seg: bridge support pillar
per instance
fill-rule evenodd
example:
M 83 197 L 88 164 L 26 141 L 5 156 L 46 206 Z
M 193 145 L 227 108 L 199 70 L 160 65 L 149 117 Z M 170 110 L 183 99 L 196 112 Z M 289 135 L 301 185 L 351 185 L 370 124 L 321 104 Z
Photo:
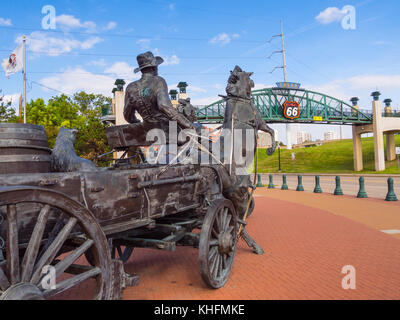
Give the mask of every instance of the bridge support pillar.
M 363 170 L 363 163 L 362 144 L 361 135 L 362 134 L 358 133 L 357 126 L 353 126 L 353 147 L 354 167 L 354 171 L 358 172 Z
M 388 161 L 392 161 L 396 160 L 396 156 L 395 149 L 396 145 L 395 144 L 395 137 L 394 133 L 387 133 L 386 136 L 386 151 L 387 159 Z
M 373 105 L 373 115 L 374 119 L 373 122 L 374 142 L 375 164 L 375 171 L 379 172 L 385 170 L 385 155 L 383 135 L 382 114 L 381 104 L 379 100 L 380 92 L 375 92 L 371 94 L 374 98 Z

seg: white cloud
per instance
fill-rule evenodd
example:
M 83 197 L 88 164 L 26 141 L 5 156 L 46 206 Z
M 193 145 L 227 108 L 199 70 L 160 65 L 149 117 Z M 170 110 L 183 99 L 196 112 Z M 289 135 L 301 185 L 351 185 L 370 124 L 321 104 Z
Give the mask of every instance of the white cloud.
M 138 44 L 140 46 L 141 50 L 146 50 L 150 49 L 151 40 L 149 39 L 140 39 L 135 43 Z
M 117 27 L 117 23 L 112 21 L 110 22 L 109 22 L 107 26 L 106 25 L 105 30 L 111 30 L 116 28 Z
M 7 103 L 12 102 L 10 103 L 14 106 L 19 104 L 20 94 L 16 93 L 15 94 L 7 95 L 6 94 L 3 98 L 2 96 L 2 101 L 7 104 Z
M 178 65 L 180 62 L 180 58 L 176 55 L 174 55 L 170 56 L 161 54 L 159 49 L 158 48 L 154 48 L 152 51 L 155 56 L 160 56 L 164 59 L 164 63 L 161 65 L 165 66 L 174 65 Z
M 222 46 L 226 45 L 230 43 L 232 39 L 231 38 L 227 33 L 222 33 L 212 38 L 210 41 L 211 44 L 218 44 Z
M 359 75 L 344 79 L 337 79 L 321 85 L 303 85 L 308 89 L 329 95 L 342 100 L 348 103 L 350 98 L 356 96 L 360 98 L 364 107 L 368 107 L 369 103 L 372 99 L 369 95 L 374 91 L 379 90 L 385 98 L 392 98 L 395 103 L 400 103 L 400 74 L 389 75 L 381 74 Z
M 52 36 L 47 33 L 36 31 L 27 36 L 27 42 L 29 49 L 33 52 L 37 54 L 43 54 L 51 56 L 57 56 L 64 53 L 68 53 L 76 49 L 80 49 L 84 50 L 91 49 L 95 45 L 103 40 L 98 37 L 92 37 L 82 41 L 77 40 L 70 36 L 69 37 L 65 36 L 57 37 L 59 36 Z M 15 42 L 19 44 L 22 42 L 22 37 L 18 37 Z
M 328 24 L 341 21 L 346 14 L 346 11 L 340 9 L 336 7 L 328 7 L 328 8 L 321 12 L 319 14 L 315 19 L 320 23 L 323 24 Z
M 134 67 L 130 66 L 128 63 L 124 62 L 115 62 L 111 67 L 107 68 L 104 72 L 108 74 L 112 75 L 118 78 L 121 78 L 126 80 L 131 81 L 140 77 L 139 75 L 134 73 Z
M 171 65 L 178 65 L 180 62 L 180 60 L 178 56 L 177 55 L 174 55 L 170 56 L 165 56 L 163 57 L 164 61 L 164 65 L 166 66 Z
M 90 30 L 94 30 L 96 28 L 96 24 L 95 23 L 91 21 L 81 22 L 80 19 L 76 18 L 75 17 L 71 15 L 66 15 L 64 14 L 56 17 L 56 22 L 57 24 L 70 29 L 82 28 Z
M 189 91 L 199 93 L 205 93 L 208 91 L 204 89 L 203 88 L 191 85 L 188 88 Z
M 213 103 L 221 99 L 220 97 L 216 96 L 211 96 L 213 97 L 197 98 L 193 98 L 191 102 L 193 106 L 205 106 Z
M 0 17 L 0 25 L 3 26 L 12 26 L 12 22 L 11 19 L 7 19 L 3 18 Z
M 70 95 L 82 90 L 89 93 L 102 94 L 107 96 L 111 96 L 111 92 L 115 81 L 115 77 L 110 76 L 106 75 L 98 75 L 87 71 L 81 67 L 76 67 L 74 68 L 69 68 L 62 74 L 41 79 L 40 82 L 43 85 L 60 91 Z M 47 89 L 43 89 L 43 90 L 47 91 Z

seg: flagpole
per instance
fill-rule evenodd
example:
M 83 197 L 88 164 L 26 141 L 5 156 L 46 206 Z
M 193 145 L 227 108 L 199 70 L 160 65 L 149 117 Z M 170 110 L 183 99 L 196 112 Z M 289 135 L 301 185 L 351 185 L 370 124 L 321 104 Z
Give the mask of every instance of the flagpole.
M 24 124 L 28 123 L 27 122 L 26 117 L 26 101 L 27 97 L 26 92 L 26 37 L 24 34 L 23 39 L 23 46 L 24 58 L 23 56 L 24 63 L 23 67 L 24 81 L 24 117 Z

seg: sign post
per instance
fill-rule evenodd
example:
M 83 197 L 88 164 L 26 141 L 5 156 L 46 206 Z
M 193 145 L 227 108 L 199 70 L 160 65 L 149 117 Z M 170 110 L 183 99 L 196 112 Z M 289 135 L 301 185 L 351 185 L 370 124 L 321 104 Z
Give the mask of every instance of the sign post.
M 399 174 L 400 172 L 400 147 L 396 147 L 396 153 L 398 162 Z

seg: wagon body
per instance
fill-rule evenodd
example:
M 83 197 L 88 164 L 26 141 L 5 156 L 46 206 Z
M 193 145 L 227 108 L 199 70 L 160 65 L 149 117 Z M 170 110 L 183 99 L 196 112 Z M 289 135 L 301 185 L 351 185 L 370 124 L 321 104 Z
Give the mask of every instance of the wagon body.
M 230 201 L 224 198 L 222 192 L 222 181 L 217 169 L 211 166 L 186 165 L 156 166 L 141 164 L 107 168 L 94 172 L 7 174 L 0 175 L 0 299 L 38 299 L 54 296 L 84 281 L 96 280 L 95 298 L 106 299 L 120 298 L 122 289 L 127 285 L 139 284 L 137 276 L 127 277 L 120 262 L 126 262 L 135 247 L 174 250 L 178 244 L 200 248 L 201 275 L 210 286 L 216 288 L 225 284 L 230 273 L 236 247 L 237 220 L 235 211 Z M 41 286 L 43 279 L 42 269 L 52 265 L 56 270 L 56 276 L 62 279 L 64 273 L 76 275 L 63 281 L 53 289 L 44 290 Z M 214 265 L 209 265 L 209 254 L 214 256 Z M 217 250 L 215 246 L 220 246 L 219 251 L 209 251 L 211 245 Z M 221 260 L 215 259 L 221 255 Z
M 107 169 L 97 172 L 30 174 L 20 174 L 0 175 L 0 188 L 20 186 L 33 187 L 59 192 L 80 203 L 90 211 L 106 235 L 125 231 L 150 224 L 159 218 L 194 210 L 201 210 L 205 200 L 211 201 L 215 198 L 222 197 L 217 172 L 210 167 L 202 168 L 192 165 L 178 165 L 167 168 L 163 166 L 132 166 L 123 170 Z M 214 191 L 210 180 L 210 176 L 214 177 Z M 4 231 L 0 236 L 5 237 Z M 29 224 L 28 220 L 25 224 Z

